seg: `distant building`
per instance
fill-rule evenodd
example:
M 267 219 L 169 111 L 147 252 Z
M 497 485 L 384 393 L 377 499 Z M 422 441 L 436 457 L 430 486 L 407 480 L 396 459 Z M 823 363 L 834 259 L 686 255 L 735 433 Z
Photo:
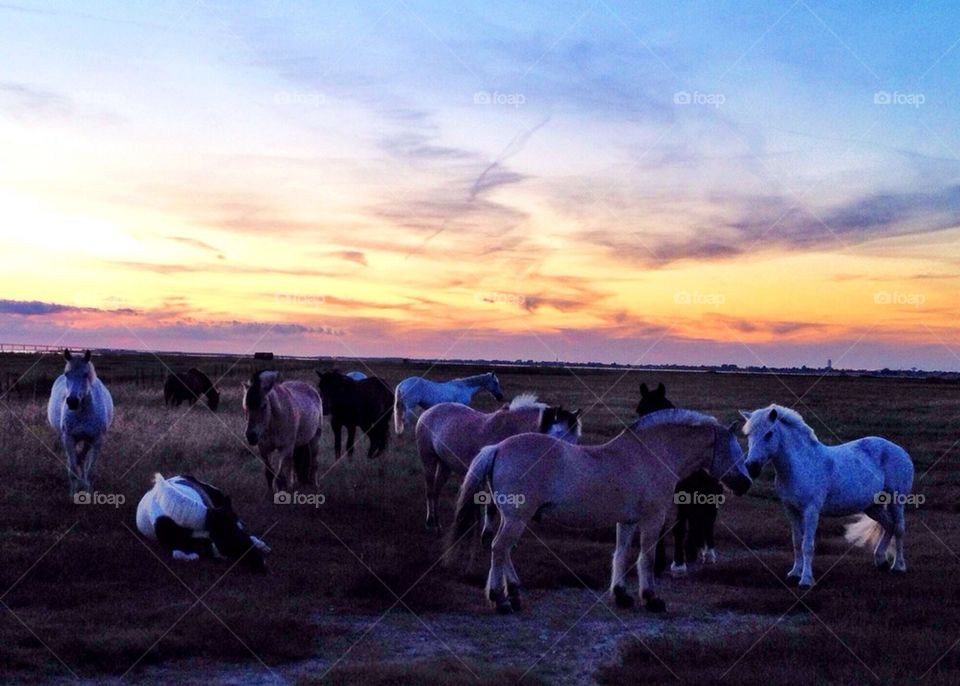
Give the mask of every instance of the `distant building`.
M 254 352 L 254 359 L 259 360 L 274 360 L 274 352 Z

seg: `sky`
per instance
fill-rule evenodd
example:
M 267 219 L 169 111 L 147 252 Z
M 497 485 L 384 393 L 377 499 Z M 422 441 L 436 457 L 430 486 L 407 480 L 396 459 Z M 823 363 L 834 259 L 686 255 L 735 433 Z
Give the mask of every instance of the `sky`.
M 264 350 L 301 355 L 435 357 L 818 367 L 960 369 L 960 289 L 960 7 L 930 2 L 839 3 L 810 0 L 683 2 L 361 2 L 34 2 L 0 2 L 0 342 L 236 353 Z

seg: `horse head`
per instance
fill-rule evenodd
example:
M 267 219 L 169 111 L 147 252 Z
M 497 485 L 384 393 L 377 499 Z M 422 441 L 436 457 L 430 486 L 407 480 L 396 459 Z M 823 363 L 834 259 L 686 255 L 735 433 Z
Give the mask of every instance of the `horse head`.
M 484 384 L 485 388 L 492 394 L 497 401 L 501 401 L 505 398 L 497 375 L 493 372 L 489 372 L 485 375 Z
M 79 409 L 83 401 L 88 394 L 96 377 L 94 367 L 91 361 L 92 354 L 90 350 L 86 350 L 81 358 L 73 356 L 69 349 L 64 349 L 64 356 L 66 363 L 64 374 L 66 381 L 66 403 L 69 410 L 74 411 Z
M 636 408 L 636 414 L 641 417 L 650 413 L 661 410 L 675 408 L 674 404 L 667 398 L 664 384 L 661 382 L 655 390 L 651 391 L 645 383 L 641 384 L 640 389 L 641 397 Z
M 582 433 L 581 409 L 571 412 L 560 406 L 552 406 L 542 409 L 538 431 L 558 439 L 565 440 L 571 443 L 577 443 Z
M 248 567 L 257 572 L 266 572 L 266 566 L 263 552 L 254 542 L 233 510 L 229 495 L 225 503 L 219 507 L 208 508 L 205 527 L 209 531 L 211 540 L 221 554 L 232 560 L 242 560 Z
M 347 390 L 347 386 L 356 383 L 355 380 L 341 373 L 337 370 L 332 370 L 324 372 L 316 370 L 318 378 L 318 387 L 320 392 L 323 408 L 325 413 L 330 411 L 341 402 Z
M 261 371 L 252 373 L 251 380 L 243 385 L 243 409 L 246 420 L 246 437 L 250 445 L 256 446 L 269 425 L 271 420 L 271 413 L 268 395 L 276 384 L 278 377 L 278 371 Z
M 728 427 L 718 426 L 715 431 L 714 458 L 709 471 L 710 475 L 731 489 L 738 496 L 743 495 L 751 486 L 753 482 L 753 473 L 749 472 L 746 466 L 742 449 L 736 436 L 736 431 L 739 425 L 739 421 L 735 421 Z

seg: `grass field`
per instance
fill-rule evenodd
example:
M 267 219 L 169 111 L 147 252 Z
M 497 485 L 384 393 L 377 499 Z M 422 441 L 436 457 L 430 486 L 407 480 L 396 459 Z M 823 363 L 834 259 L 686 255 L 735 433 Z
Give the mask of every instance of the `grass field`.
M 44 385 L 63 366 L 57 357 L 0 357 L 0 378 L 29 372 L 19 389 L 3 396 L 0 460 L 0 680 L 120 678 L 146 681 L 356 683 L 564 682 L 617 684 L 681 680 L 699 683 L 957 683 L 960 678 L 960 530 L 960 474 L 956 454 L 960 384 L 918 380 L 762 375 L 508 369 L 498 373 L 508 397 L 532 389 L 549 401 L 586 409 L 584 442 L 605 441 L 631 420 L 640 381 L 665 382 L 673 402 L 732 421 L 737 410 L 776 402 L 797 407 L 827 444 L 875 433 L 901 443 L 913 455 L 924 505 L 907 513 L 909 574 L 899 578 L 874 571 L 869 554 L 842 541 L 842 521 L 826 520 L 820 526 L 816 564 L 819 585 L 803 596 L 780 583 L 791 562 L 788 526 L 765 473 L 746 497 L 726 501 L 717 528 L 720 563 L 682 580 L 664 580 L 665 616 L 615 610 L 601 597 L 608 578 L 613 532 L 572 533 L 540 525 L 525 536 L 513 557 L 528 593 L 527 609 L 518 617 L 493 617 L 481 596 L 485 560 L 462 572 L 438 566 L 442 545 L 423 530 L 424 502 L 419 462 L 411 441 L 392 438 L 387 458 L 371 462 L 359 454 L 333 465 L 331 432 L 325 430 L 320 489 L 326 501 L 318 507 L 276 505 L 266 496 L 260 463 L 243 440 L 239 382 L 251 373 L 252 360 L 111 355 L 95 361 L 116 402 L 116 415 L 98 468 L 97 491 L 125 496 L 123 505 L 75 505 L 68 497 L 63 454 L 46 422 Z M 220 562 L 173 563 L 135 533 L 134 512 L 155 471 L 193 474 L 230 492 L 239 515 L 273 547 L 266 578 Z M 169 410 L 162 404 L 163 363 L 177 369 L 196 364 L 223 378 L 221 411 L 214 415 L 202 405 Z M 314 381 L 313 364 L 286 360 L 275 363 L 286 377 Z M 372 365 L 392 385 L 426 366 Z M 440 507 L 443 521 L 450 521 L 456 484 L 451 481 Z M 474 368 L 429 369 L 432 379 L 472 374 Z M 476 406 L 492 410 L 493 398 L 477 396 Z

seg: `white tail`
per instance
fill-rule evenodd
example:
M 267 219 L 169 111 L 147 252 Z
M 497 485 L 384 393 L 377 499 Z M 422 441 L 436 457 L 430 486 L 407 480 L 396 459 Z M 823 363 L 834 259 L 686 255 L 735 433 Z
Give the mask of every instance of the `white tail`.
M 403 414 L 404 410 L 400 408 L 402 404 L 400 390 L 398 386 L 394 394 L 394 419 L 395 433 L 398 435 L 403 434 L 404 428 Z
M 882 526 L 876 521 L 864 514 L 859 514 L 855 520 L 845 526 L 845 539 L 850 543 L 859 547 L 864 547 L 875 548 L 882 538 L 883 530 Z

